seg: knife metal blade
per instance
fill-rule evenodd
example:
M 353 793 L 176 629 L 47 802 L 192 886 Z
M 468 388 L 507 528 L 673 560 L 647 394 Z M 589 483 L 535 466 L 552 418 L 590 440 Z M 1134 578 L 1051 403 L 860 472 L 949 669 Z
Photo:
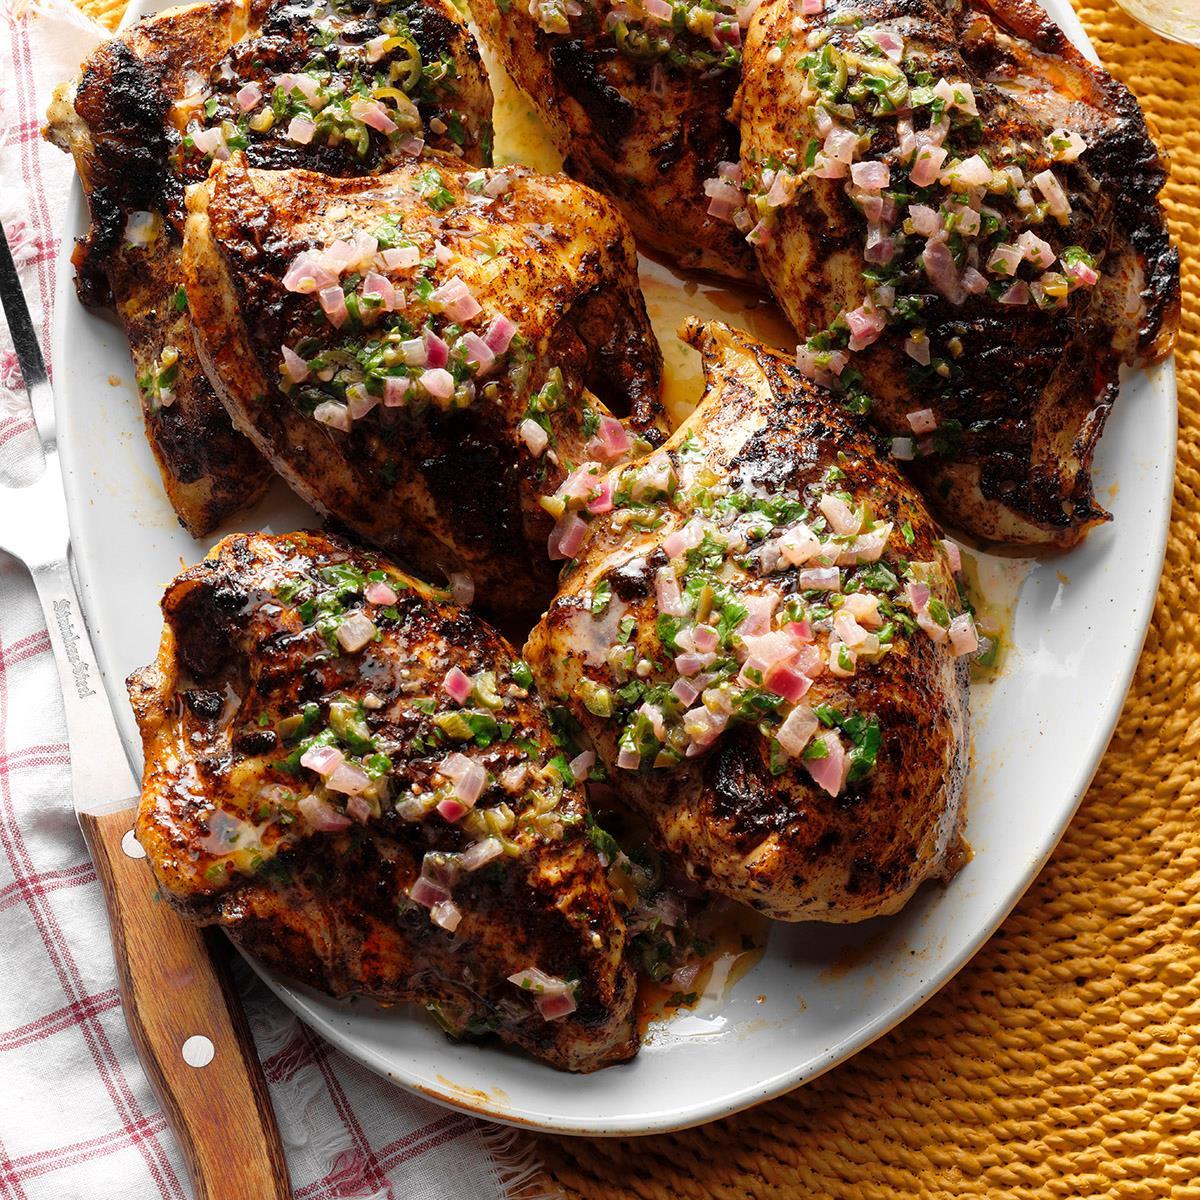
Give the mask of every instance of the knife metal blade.
M 39 433 L 44 466 L 39 475 L 24 485 L 0 486 L 0 547 L 24 561 L 30 570 L 43 610 L 63 692 L 76 812 L 100 813 L 135 803 L 140 787 L 122 743 L 69 567 L 70 534 L 57 440 L 53 395 L 34 327 L 4 230 L 0 224 L 0 297 Z

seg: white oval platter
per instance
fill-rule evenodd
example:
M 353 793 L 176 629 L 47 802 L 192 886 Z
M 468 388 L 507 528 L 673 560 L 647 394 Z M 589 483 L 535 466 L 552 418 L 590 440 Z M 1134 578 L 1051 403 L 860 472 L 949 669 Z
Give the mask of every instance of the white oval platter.
M 268 984 L 298 1015 L 347 1053 L 396 1083 L 451 1107 L 516 1125 L 587 1135 L 628 1135 L 671 1130 L 722 1117 L 803 1084 L 866 1046 L 914 1011 L 966 964 L 1024 893 L 1059 840 L 1091 779 L 1120 712 L 1152 611 L 1169 519 L 1176 436 L 1175 378 L 1171 363 L 1128 376 L 1096 459 L 1097 492 L 1116 518 L 1072 554 L 1023 563 L 980 557 L 984 578 L 1011 595 L 1014 648 L 998 681 L 976 689 L 972 700 L 974 765 L 969 785 L 967 835 L 976 855 L 948 887 L 926 887 L 899 916 L 854 927 L 778 926 L 763 957 L 726 995 L 704 1000 L 696 1011 L 653 1026 L 635 1061 L 584 1077 L 566 1075 L 500 1046 L 455 1045 L 418 1011 L 335 1001 L 266 976 Z M 114 321 L 85 311 L 73 295 L 70 241 L 85 230 L 84 203 L 75 187 L 59 269 L 53 365 L 77 569 L 100 663 L 132 757 L 140 763 L 139 742 L 122 683 L 129 671 L 153 659 L 160 630 L 158 599 L 170 577 L 208 551 L 179 528 L 164 498 L 142 430 L 128 349 Z M 761 329 L 771 324 L 763 310 L 748 312 L 729 294 L 682 281 L 647 262 L 650 304 L 669 364 L 684 364 L 688 354 L 672 337 L 678 312 L 695 310 Z M 236 527 L 282 531 L 316 524 L 313 514 L 279 487 Z M 1091 51 L 1067 0 L 1046 0 L 1047 9 L 1077 43 Z M 129 20 L 164 6 L 151 0 L 134 0 Z

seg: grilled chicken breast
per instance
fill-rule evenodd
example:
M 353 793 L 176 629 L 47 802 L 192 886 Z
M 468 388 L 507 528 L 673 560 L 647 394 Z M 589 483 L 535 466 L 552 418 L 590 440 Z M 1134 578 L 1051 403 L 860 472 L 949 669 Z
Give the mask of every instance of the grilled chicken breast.
M 205 178 L 211 163 L 239 147 L 258 166 L 308 166 L 335 174 L 361 175 L 382 169 L 419 148 L 421 139 L 477 163 L 490 156 L 491 92 L 472 37 L 450 0 L 416 0 L 401 4 L 342 3 L 331 9 L 285 0 L 250 5 L 214 0 L 169 10 L 137 23 L 97 49 L 84 64 L 81 79 L 58 89 L 49 112 L 47 136 L 75 158 L 91 211 L 92 227 L 76 255 L 80 298 L 92 305 L 114 304 L 129 336 L 147 429 L 169 499 L 186 528 L 198 537 L 262 494 L 271 473 L 247 440 L 235 433 L 193 355 L 180 267 L 184 185 Z
M 635 250 L 619 213 L 602 197 L 560 176 L 538 176 L 522 168 L 473 172 L 446 157 L 428 156 L 371 180 L 339 180 L 304 172 L 255 172 L 235 159 L 190 193 L 183 269 L 201 356 L 235 422 L 303 498 L 377 546 L 405 556 L 426 574 L 466 572 L 482 605 L 501 615 L 540 613 L 552 589 L 555 567 L 546 553 L 553 522 L 539 501 L 584 457 L 627 455 L 633 439 L 601 402 L 612 401 L 638 438 L 660 440 L 658 394 L 660 359 L 637 284 Z
M 951 569 L 957 552 L 942 540 L 919 495 L 829 394 L 803 378 L 789 360 L 739 331 L 692 320 L 683 334 L 703 355 L 707 390 L 697 410 L 658 452 L 566 491 L 600 514 L 591 521 L 557 598 L 530 638 L 525 652 L 544 696 L 565 704 L 584 726 L 621 795 L 644 816 L 659 841 L 704 885 L 781 920 L 854 921 L 897 911 L 923 880 L 951 875 L 962 860 L 960 799 L 967 765 L 967 655 L 979 645 L 972 620 L 961 608 Z
M 737 129 L 725 118 L 737 83 L 740 31 L 736 18 L 723 3 L 692 6 L 694 31 L 681 21 L 676 26 L 638 12 L 640 6 L 612 10 L 551 0 L 519 0 L 511 4 L 488 0 L 469 0 L 480 35 L 540 113 L 565 160 L 567 172 L 617 200 L 640 244 L 658 251 L 683 267 L 704 269 L 739 280 L 758 279 L 753 255 L 734 228 L 708 215 L 704 184 L 720 162 L 737 158 Z
M 163 596 L 164 629 L 157 662 L 133 674 L 128 687 L 145 745 L 145 772 L 136 832 L 167 900 L 199 923 L 216 924 L 272 969 L 330 993 L 423 1003 L 455 1034 L 494 1033 L 560 1068 L 585 1072 L 634 1055 L 639 1044 L 630 1014 L 636 984 L 625 956 L 626 929 L 585 829 L 586 801 L 565 770 L 524 665 L 498 634 L 438 592 L 373 555 L 323 535 L 229 536 L 204 562 L 179 574 Z
M 739 103 L 743 177 L 721 188 L 728 213 L 756 221 L 751 233 L 763 274 L 805 343 L 799 361 L 812 378 L 841 388 L 889 436 L 946 519 L 982 538 L 1029 545 L 1071 546 L 1107 515 L 1095 500 L 1089 473 L 1093 452 L 1115 397 L 1120 363 L 1158 359 L 1170 349 L 1178 314 L 1178 264 L 1157 199 L 1165 168 L 1129 91 L 1079 54 L 1033 0 L 827 0 L 822 13 L 804 17 L 790 0 L 764 0 L 749 25 Z

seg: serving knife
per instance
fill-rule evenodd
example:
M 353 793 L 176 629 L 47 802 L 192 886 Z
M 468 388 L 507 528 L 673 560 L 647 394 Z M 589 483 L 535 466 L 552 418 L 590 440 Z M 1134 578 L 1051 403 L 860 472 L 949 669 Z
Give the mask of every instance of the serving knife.
M 226 971 L 214 960 L 204 934 L 161 901 L 133 829 L 140 789 L 122 745 L 69 569 L 69 528 L 57 445 L 52 390 L 4 230 L 0 224 L 0 296 L 40 436 L 45 469 L 25 486 L 0 486 L 0 547 L 25 562 L 31 572 L 45 616 L 65 704 L 75 811 L 103 887 L 126 1022 L 134 1044 L 187 1162 L 196 1200 L 284 1200 L 291 1196 L 286 1164 L 267 1088 L 241 1007 Z

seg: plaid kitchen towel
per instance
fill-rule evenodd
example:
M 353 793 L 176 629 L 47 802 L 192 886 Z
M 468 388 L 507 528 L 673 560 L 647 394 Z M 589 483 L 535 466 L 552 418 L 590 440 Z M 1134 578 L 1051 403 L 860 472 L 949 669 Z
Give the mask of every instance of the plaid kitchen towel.
M 120 1005 L 101 892 L 70 806 L 68 756 L 57 678 L 41 612 L 25 569 L 0 553 L 0 943 L 5 948 L 0 998 L 0 1200 L 183 1200 L 189 1193 L 182 1162 L 127 1036 Z M 242 990 L 282 1133 L 296 1197 L 308 1200 L 360 1197 L 418 1200 L 506 1200 L 546 1194 L 523 1136 L 442 1109 L 404 1093 L 342 1056 L 303 1026 L 245 971 Z M 81 60 L 104 32 L 63 0 L 31 8 L 6 1 L 0 8 L 0 211 L 44 346 L 48 351 L 58 245 L 72 170 L 68 158 L 40 141 L 39 129 L 53 85 L 75 73 Z M 0 331 L 0 473 L 20 473 L 37 453 L 36 440 L 6 328 Z

